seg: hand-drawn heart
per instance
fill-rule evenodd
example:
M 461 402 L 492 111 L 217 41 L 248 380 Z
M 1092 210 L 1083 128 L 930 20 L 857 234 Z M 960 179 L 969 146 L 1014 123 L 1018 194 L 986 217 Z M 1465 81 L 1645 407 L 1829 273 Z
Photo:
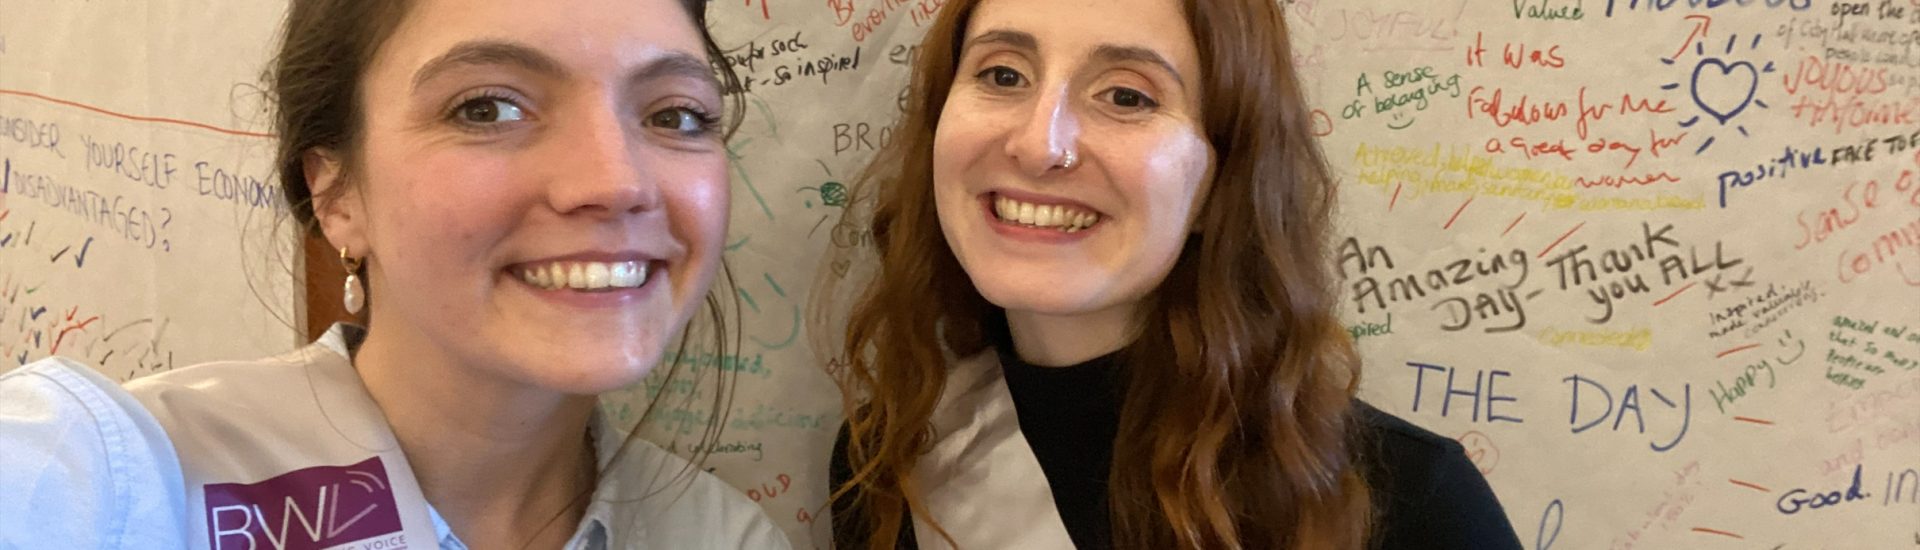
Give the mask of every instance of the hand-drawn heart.
M 1750 62 L 1743 61 L 1726 63 L 1717 58 L 1709 58 L 1701 61 L 1693 71 L 1690 89 L 1694 101 L 1703 111 L 1712 116 L 1722 125 L 1751 105 L 1758 83 L 1758 72 Z M 1703 73 L 1708 75 L 1707 90 L 1703 90 Z M 1710 66 L 1717 68 L 1717 73 L 1707 74 L 1706 69 Z M 1744 77 L 1735 74 L 1735 70 L 1744 70 Z
M 845 277 L 851 269 L 851 260 L 839 260 L 831 263 L 830 266 L 834 274 L 839 277 Z

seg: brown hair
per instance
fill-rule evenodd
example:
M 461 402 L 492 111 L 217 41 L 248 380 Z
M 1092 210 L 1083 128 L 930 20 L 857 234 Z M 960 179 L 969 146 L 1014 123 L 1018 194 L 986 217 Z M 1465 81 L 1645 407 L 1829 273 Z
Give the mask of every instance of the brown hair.
M 1370 516 L 1369 491 L 1357 465 L 1353 402 L 1359 379 L 1359 358 L 1333 312 L 1338 289 L 1330 272 L 1329 239 L 1335 188 L 1310 127 L 1310 112 L 1292 68 L 1286 25 L 1273 0 L 1200 0 L 1185 3 L 1186 21 L 1195 38 L 1204 73 L 1202 122 L 1218 160 L 1211 192 L 1171 273 L 1146 300 L 1136 321 L 1140 337 L 1121 352 L 1129 372 L 1109 483 L 1115 545 L 1124 548 L 1359 548 L 1365 542 Z M 931 169 L 935 134 L 976 0 L 948 2 L 924 39 L 897 137 L 857 181 L 849 224 L 868 216 L 878 272 L 852 305 L 844 335 L 846 361 L 833 369 L 848 411 L 847 459 L 854 475 L 834 496 L 858 494 L 853 522 L 873 529 L 870 548 L 891 548 L 909 510 L 929 520 L 911 472 L 932 438 L 929 423 L 949 370 L 945 352 L 961 358 L 988 350 L 1004 313 L 977 293 L 944 239 L 936 215 Z M 831 316 L 832 305 L 817 307 L 816 322 Z
M 360 80 L 379 49 L 399 25 L 415 3 L 401 0 L 292 0 L 277 53 L 263 77 L 273 110 L 273 126 L 277 141 L 275 164 L 282 192 L 304 237 L 321 237 L 315 213 L 316 201 L 334 200 L 358 180 L 354 171 L 365 122 Z M 727 285 L 710 290 L 705 301 L 714 352 L 719 356 L 740 348 L 740 334 L 729 330 L 722 295 L 732 307 L 732 317 L 741 316 L 731 271 L 723 259 L 721 277 Z M 709 454 L 707 442 L 718 441 L 730 409 L 735 376 L 724 369 L 714 369 L 715 395 L 694 459 L 683 473 L 687 481 Z M 701 37 L 706 55 L 715 67 L 723 90 L 738 89 L 740 80 L 707 30 L 705 0 L 679 1 Z M 341 162 L 341 181 L 322 196 L 314 197 L 304 170 L 303 155 L 316 148 L 330 149 Z M 725 135 L 730 137 L 739 124 L 744 105 L 732 100 L 727 106 Z M 605 476 L 620 460 L 640 431 L 636 426 L 599 475 Z M 683 360 L 666 360 L 665 387 L 672 387 Z M 569 510 L 585 506 L 591 491 L 577 495 L 566 509 L 556 512 L 553 521 L 565 516 Z M 639 418 L 643 426 L 664 399 L 654 395 Z M 684 357 L 693 332 L 690 327 L 683 335 L 673 357 Z M 688 391 L 689 401 L 699 391 Z

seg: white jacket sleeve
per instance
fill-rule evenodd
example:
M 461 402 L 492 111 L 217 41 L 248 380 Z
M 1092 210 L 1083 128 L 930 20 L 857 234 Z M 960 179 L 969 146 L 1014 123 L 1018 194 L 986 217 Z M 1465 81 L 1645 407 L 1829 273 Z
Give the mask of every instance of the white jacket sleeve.
M 61 358 L 49 358 L 0 375 L 0 548 L 162 549 L 186 547 L 184 485 L 177 456 L 164 430 L 131 394 L 89 368 Z

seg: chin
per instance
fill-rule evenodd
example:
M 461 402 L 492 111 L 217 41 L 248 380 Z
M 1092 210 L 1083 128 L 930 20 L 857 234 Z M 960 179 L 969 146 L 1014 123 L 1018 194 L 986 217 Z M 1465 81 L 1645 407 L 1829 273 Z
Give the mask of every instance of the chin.
M 1085 291 L 1086 285 L 1077 284 L 1073 281 L 1060 281 L 1052 277 L 1028 277 L 1009 275 L 989 275 L 971 278 L 977 291 L 989 302 L 1005 310 L 1057 316 L 1070 316 L 1093 312 L 1102 309 L 1097 292 Z
M 548 352 L 522 357 L 519 377 L 524 383 L 551 391 L 574 395 L 592 395 L 618 390 L 638 382 L 651 372 L 661 357 L 657 349 L 608 349 L 589 346 L 573 346 L 566 348 L 549 348 Z

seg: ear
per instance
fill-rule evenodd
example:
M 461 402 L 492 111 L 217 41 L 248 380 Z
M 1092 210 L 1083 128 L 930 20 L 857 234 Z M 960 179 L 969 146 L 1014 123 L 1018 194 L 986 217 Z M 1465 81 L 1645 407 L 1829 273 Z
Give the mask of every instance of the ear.
M 333 150 L 322 147 L 314 147 L 302 154 L 302 166 L 313 202 L 313 210 L 322 232 L 335 249 L 344 247 L 355 257 L 367 256 L 370 247 L 366 239 L 366 210 L 358 187 L 347 182 L 345 166 L 340 156 Z

